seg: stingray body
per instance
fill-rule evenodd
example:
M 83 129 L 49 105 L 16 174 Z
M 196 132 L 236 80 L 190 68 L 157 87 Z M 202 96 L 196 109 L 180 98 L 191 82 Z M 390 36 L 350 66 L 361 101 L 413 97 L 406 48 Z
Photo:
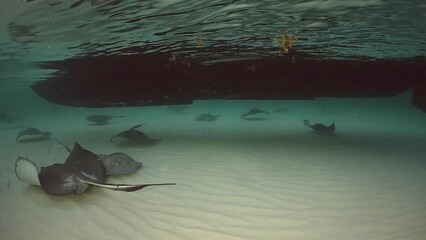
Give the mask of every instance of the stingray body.
M 313 125 L 312 126 L 308 120 L 304 120 L 304 125 L 310 128 L 316 132 L 325 135 L 331 135 L 333 134 L 335 130 L 335 127 L 334 120 L 331 125 L 327 126 L 323 124 L 319 123 L 317 123 Z
M 97 125 L 104 125 L 108 123 L 108 121 L 109 121 L 114 117 L 121 118 L 126 116 L 119 116 L 101 115 L 90 115 L 86 117 L 87 120 Z
M 219 116 L 220 118 L 220 115 L 205 114 L 201 114 L 195 118 L 198 121 L 216 121 Z
M 19 180 L 27 183 L 40 186 L 47 194 L 58 196 L 63 196 L 71 194 L 81 194 L 89 190 L 91 186 L 106 188 L 111 190 L 124 191 L 130 192 L 139 190 L 148 186 L 169 185 L 175 185 L 175 183 L 147 184 L 127 185 L 129 184 L 112 184 L 106 183 L 107 177 L 105 168 L 98 156 L 91 152 L 82 148 L 77 142 L 73 148 L 65 163 L 56 163 L 46 167 L 42 167 L 40 171 L 31 160 L 21 157 L 16 160 L 15 172 Z
M 29 127 L 23 130 L 18 133 L 16 138 L 16 142 L 18 142 L 21 137 L 26 136 L 32 136 L 41 135 L 43 137 L 48 138 L 52 135 L 51 134 L 50 132 L 45 132 L 41 131 L 38 129 L 31 127 Z
M 142 132 L 138 130 L 135 129 L 138 128 L 143 125 L 141 124 L 133 127 L 128 130 L 121 132 L 115 136 L 111 138 L 110 142 L 113 142 L 115 139 L 120 137 L 128 140 L 132 143 L 134 143 L 140 145 L 148 145 L 153 144 L 160 140 L 161 139 L 152 139 Z
M 244 118 L 250 116 L 262 113 L 267 114 L 269 115 L 270 113 L 266 111 L 256 108 L 254 108 L 250 109 L 247 113 L 242 114 L 240 118 Z

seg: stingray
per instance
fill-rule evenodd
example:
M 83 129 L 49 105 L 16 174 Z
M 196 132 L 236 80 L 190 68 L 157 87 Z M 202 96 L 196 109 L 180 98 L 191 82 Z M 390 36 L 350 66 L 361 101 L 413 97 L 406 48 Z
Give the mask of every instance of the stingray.
M 92 122 L 97 125 L 104 125 L 114 117 L 118 118 L 122 118 L 126 116 L 119 116 L 101 115 L 90 115 L 86 117 L 87 120 Z
M 96 154 L 99 158 L 104 166 L 106 173 L 106 175 L 110 176 L 115 175 L 125 175 L 130 174 L 135 172 L 143 166 L 142 163 L 135 160 L 127 154 L 120 152 L 117 152 L 109 154 Z M 54 140 L 64 147 L 70 153 L 73 151 L 67 146 L 56 139 Z
M 250 109 L 247 113 L 242 114 L 240 118 L 244 118 L 248 116 L 254 115 L 262 113 L 268 114 L 269 115 L 270 113 L 266 111 L 258 109 L 259 108 L 254 108 Z
M 40 169 L 29 159 L 22 157 L 17 158 L 15 166 L 15 171 L 16 175 L 20 181 L 41 187 L 47 194 L 58 196 L 63 196 L 73 194 L 79 195 L 89 190 L 92 186 L 104 188 L 112 190 L 131 192 L 139 190 L 149 186 L 172 185 L 177 185 L 174 183 L 145 184 L 129 185 L 131 184 L 115 184 L 107 183 L 107 177 L 105 168 L 98 156 L 91 152 L 82 148 L 77 142 L 73 148 L 65 163 L 56 163 Z
M 121 132 L 115 136 L 111 138 L 110 142 L 113 142 L 115 138 L 120 137 L 124 138 L 130 141 L 130 142 L 142 145 L 153 144 L 160 140 L 161 139 L 152 139 L 142 132 L 136 129 L 143 125 L 144 124 L 140 124 L 133 127 L 128 130 Z
M 29 127 L 23 130 L 18 133 L 16 138 L 16 142 L 18 142 L 19 138 L 21 138 L 23 136 L 27 136 L 31 135 L 32 136 L 37 135 L 41 135 L 43 137 L 48 138 L 52 135 L 51 134 L 50 132 L 44 132 L 32 127 Z
M 195 118 L 198 121 L 216 121 L 219 116 L 220 118 L 220 115 L 205 114 L 201 114 Z
M 116 153 L 106 154 L 97 154 L 98 158 L 99 157 L 103 164 L 105 168 L 107 176 L 108 175 L 125 175 L 136 172 L 139 169 L 144 165 L 142 163 L 135 160 L 133 158 L 126 154 L 121 152 L 114 152 Z
M 309 127 L 316 132 L 325 135 L 333 135 L 333 134 L 335 130 L 335 127 L 334 120 L 331 125 L 327 126 L 323 125 L 325 124 L 317 123 L 313 125 L 312 126 L 308 120 L 305 120 L 303 121 L 305 126 Z

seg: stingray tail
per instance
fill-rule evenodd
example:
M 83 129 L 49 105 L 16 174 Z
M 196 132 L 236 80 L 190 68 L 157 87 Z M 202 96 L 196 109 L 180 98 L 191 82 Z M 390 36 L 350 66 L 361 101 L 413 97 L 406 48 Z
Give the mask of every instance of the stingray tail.
M 80 179 L 81 182 L 98 187 L 104 188 L 116 191 L 120 191 L 131 192 L 136 191 L 142 189 L 146 187 L 153 186 L 175 185 L 177 184 L 175 183 L 170 183 L 150 184 L 138 184 L 134 185 L 126 184 L 114 184 L 104 183 L 100 183 L 89 181 L 84 180 Z
M 57 142 L 57 144 L 53 145 L 50 149 L 49 147 L 48 153 L 50 153 L 52 148 L 53 148 L 59 145 L 62 146 L 70 153 L 72 152 L 72 149 L 70 148 L 66 145 L 58 140 L 54 138 L 52 138 L 53 140 Z

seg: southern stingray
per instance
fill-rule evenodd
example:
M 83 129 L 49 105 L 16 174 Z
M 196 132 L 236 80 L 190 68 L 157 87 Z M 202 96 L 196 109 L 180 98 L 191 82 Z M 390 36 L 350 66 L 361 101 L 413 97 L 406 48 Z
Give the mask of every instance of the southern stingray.
M 18 142 L 21 137 L 26 136 L 34 136 L 39 135 L 44 138 L 48 138 L 52 135 L 51 134 L 50 132 L 45 132 L 41 131 L 38 129 L 31 127 L 29 127 L 19 132 L 18 133 L 16 138 L 16 142 Z
M 152 139 L 142 132 L 136 129 L 143 125 L 144 124 L 142 124 L 134 126 L 128 130 L 119 133 L 115 136 L 111 138 L 110 142 L 112 142 L 117 138 L 121 137 L 126 139 L 132 143 L 139 145 L 150 145 L 155 143 L 161 139 Z
M 269 115 L 270 113 L 266 111 L 256 108 L 253 108 L 251 109 L 247 112 L 243 114 L 242 114 L 240 118 L 242 118 L 242 119 L 246 117 L 262 113 L 268 114 Z
M 135 172 L 143 166 L 142 163 L 135 160 L 127 154 L 120 152 L 117 152 L 109 154 L 96 154 L 99 158 L 104 166 L 105 167 L 106 175 L 110 176 L 117 175 L 125 175 L 130 174 Z M 59 141 L 55 139 L 55 141 L 61 145 L 70 153 L 73 151 L 66 145 Z
M 93 186 L 119 191 L 133 192 L 149 186 L 172 185 L 176 183 L 144 184 L 138 184 L 134 185 L 126 184 L 115 184 L 107 183 L 107 176 L 105 168 L 98 156 L 91 152 L 83 148 L 76 142 L 65 163 L 56 163 L 46 167 L 43 167 L 39 170 L 37 166 L 29 159 L 22 157 L 17 158 L 15 166 L 15 173 L 19 180 L 26 183 L 39 186 L 48 194 L 58 196 L 63 196 L 71 194 L 81 194 L 87 191 Z
M 317 123 L 313 125 L 312 126 L 308 120 L 304 120 L 304 125 L 310 128 L 316 132 L 317 133 L 324 135 L 333 135 L 333 134 L 335 130 L 335 127 L 334 120 L 331 125 L 327 126 L 321 123 Z

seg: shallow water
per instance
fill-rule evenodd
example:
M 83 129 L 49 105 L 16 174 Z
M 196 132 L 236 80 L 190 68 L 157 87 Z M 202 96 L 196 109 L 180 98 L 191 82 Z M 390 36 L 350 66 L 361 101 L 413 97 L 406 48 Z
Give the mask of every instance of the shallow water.
M 186 106 L 168 106 L 101 108 L 66 107 L 53 104 L 36 95 L 30 88 L 33 83 L 49 77 L 53 71 L 39 68 L 39 63 L 82 56 L 117 55 L 135 53 L 175 54 L 188 58 L 198 58 L 202 64 L 235 60 L 282 56 L 277 40 L 287 29 L 291 35 L 300 37 L 293 47 L 297 52 L 322 59 L 398 59 L 424 56 L 426 33 L 420 23 L 426 17 L 422 1 L 353 1 L 178 1 L 114 1 L 94 8 L 87 0 L 77 7 L 69 8 L 73 1 L 41 0 L 28 3 L 9 1 L 0 3 L 0 110 L 18 118 L 16 122 L 0 122 L 0 230 L 2 239 L 283 239 L 339 240 L 343 239 L 420 240 L 426 236 L 426 114 L 411 105 L 411 90 L 391 98 L 318 98 L 314 100 L 222 100 L 198 101 Z M 27 127 L 32 127 L 51 132 L 53 137 L 70 146 L 75 142 L 96 153 L 124 152 L 144 164 L 143 168 L 132 175 L 108 178 L 111 183 L 151 183 L 176 182 L 176 186 L 153 187 L 130 193 L 95 188 L 80 196 L 55 197 L 19 181 L 14 171 L 17 156 L 29 158 L 41 167 L 64 161 L 69 154 L 53 140 L 43 139 L 15 143 L 16 134 Z M 122 139 L 111 143 L 111 137 L 138 124 L 146 124 L 138 128 L 148 136 L 162 141 L 150 146 L 135 146 Z M 331 136 L 316 134 L 302 123 L 306 119 L 312 123 L 336 124 L 336 132 Z M 86 116 L 104 114 L 127 117 L 111 119 L 106 125 L 98 126 L 87 121 Z M 243 119 L 239 117 L 253 107 L 270 112 Z M 196 121 L 199 114 L 220 115 L 216 121 Z
M 74 238 L 133 239 L 288 239 L 420 239 L 425 233 L 426 212 L 424 207 L 426 176 L 425 148 L 426 132 L 424 113 L 408 105 L 405 96 L 394 99 L 320 99 L 316 101 L 200 101 L 178 113 L 167 107 L 155 107 L 100 109 L 68 108 L 42 103 L 44 110 L 23 116 L 23 120 L 15 124 L 2 124 L 2 161 L 0 185 L 2 211 L 0 228 L 4 236 L 15 239 L 42 238 L 70 239 Z M 103 189 L 93 189 L 84 195 L 67 197 L 51 197 L 36 187 L 29 187 L 14 176 L 14 161 L 17 155 L 29 158 L 41 166 L 66 160 L 67 152 L 61 148 L 50 148 L 56 143 L 50 140 L 22 143 L 14 143 L 15 134 L 24 126 L 32 126 L 51 131 L 55 137 L 68 144 L 76 141 L 89 150 L 102 153 L 125 152 L 144 164 L 143 170 L 129 176 L 110 178 L 109 182 L 141 183 L 176 182 L 176 186 L 149 188 L 133 193 L 116 192 Z M 162 138 L 161 142 L 153 146 L 137 147 L 125 144 L 114 144 L 109 142 L 110 137 L 139 123 L 146 123 L 140 129 L 152 138 Z M 301 122 L 308 118 L 311 122 L 336 123 L 336 136 L 316 135 Z M 125 115 L 129 117 L 112 119 L 110 124 L 103 126 L 92 125 L 84 118 L 91 114 Z M 238 117 L 253 106 L 272 112 L 253 121 L 243 120 Z M 202 113 L 220 114 L 219 120 L 212 122 L 201 122 L 194 119 Z M 287 108 L 285 113 L 274 113 L 274 109 Z

